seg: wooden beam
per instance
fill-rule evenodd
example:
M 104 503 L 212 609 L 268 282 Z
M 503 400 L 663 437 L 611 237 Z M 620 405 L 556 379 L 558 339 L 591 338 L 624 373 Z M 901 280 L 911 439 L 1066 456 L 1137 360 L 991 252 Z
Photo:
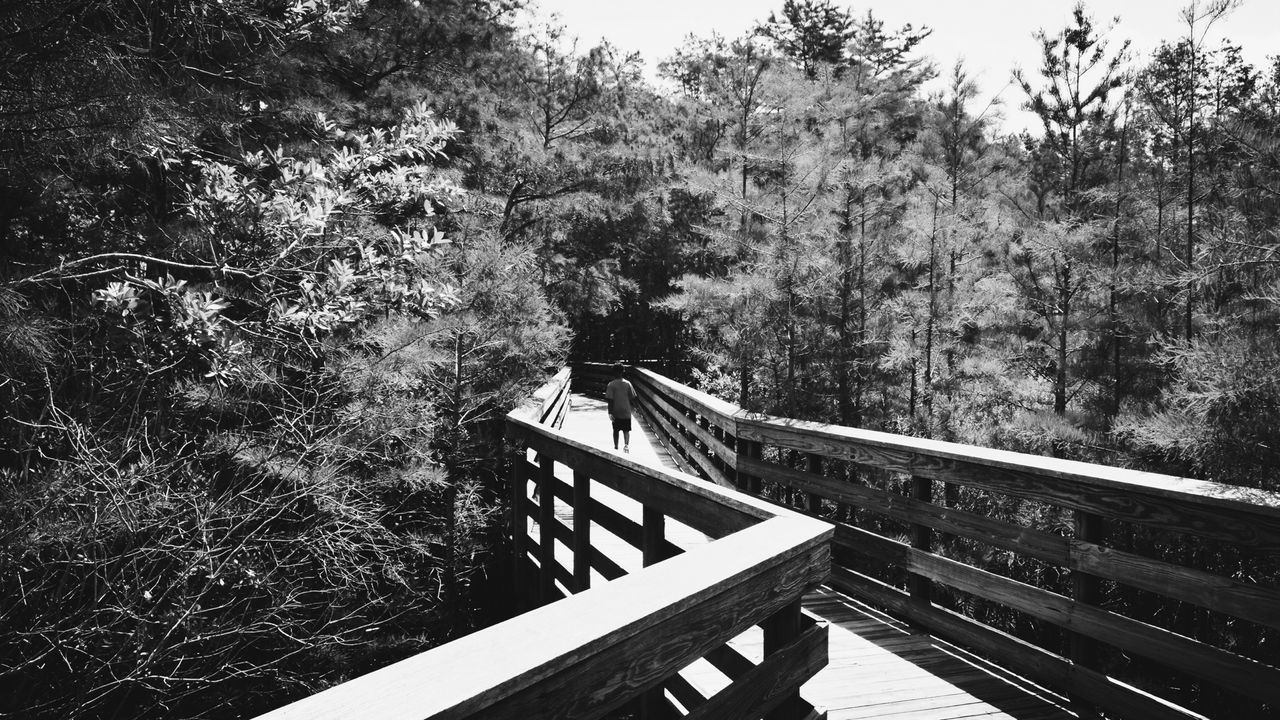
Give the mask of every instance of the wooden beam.
M 733 417 L 738 410 L 736 406 L 703 392 L 695 390 L 650 371 L 637 367 L 633 372 L 638 381 L 646 384 L 656 391 L 675 401 L 675 404 L 690 408 L 714 424 L 734 435 L 736 422 Z
M 688 408 L 679 408 L 671 404 L 660 394 L 647 393 L 641 395 L 641 400 L 652 405 L 657 409 L 661 411 L 662 419 L 667 421 L 666 429 L 669 434 L 675 434 L 675 425 L 691 434 L 705 445 L 712 452 L 723 461 L 732 464 L 734 460 L 734 454 L 731 448 L 724 445 L 711 431 L 701 427 L 695 420 L 688 417 L 680 410 Z
M 511 521 L 512 543 L 513 602 L 518 613 L 528 607 L 529 593 L 527 572 L 528 510 L 528 481 L 526 453 L 521 447 L 519 456 L 511 465 L 511 500 L 512 516 Z
M 1103 674 L 1078 666 L 1059 656 L 1008 634 L 936 605 L 925 606 L 912 602 L 908 594 L 874 579 L 835 565 L 830 582 L 831 586 L 867 601 L 944 638 L 993 658 L 1000 658 L 1002 664 L 1017 668 L 1020 674 L 1054 688 L 1059 688 L 1106 708 L 1118 716 L 1160 720 L 1206 720 L 1203 716 L 1113 680 Z
M 852 461 L 892 471 L 987 489 L 1095 513 L 1101 516 L 1228 542 L 1262 553 L 1280 551 L 1280 493 L 1098 465 L 830 425 L 739 413 L 737 433 L 743 439 Z
M 335 720 L 353 717 L 376 717 L 380 720 L 411 720 L 479 717 L 494 720 L 534 717 L 555 718 L 598 718 L 774 612 L 826 578 L 829 571 L 828 531 L 818 522 L 788 518 L 775 518 L 634 574 L 546 606 L 293 703 L 264 716 L 264 720 Z
M 539 602 L 545 604 L 553 601 L 555 576 L 550 570 L 555 564 L 555 534 L 549 530 L 557 521 L 554 515 L 554 462 L 550 457 L 542 456 L 539 461 L 538 488 L 539 492 L 538 507 L 539 537 L 540 542 L 539 555 L 539 564 L 542 569 L 538 577 Z
M 915 602 L 928 605 L 931 601 L 931 583 L 927 577 L 917 574 L 911 574 L 908 579 L 909 592 Z M 932 529 L 926 524 L 914 521 L 911 524 L 911 547 L 924 552 L 932 552 Z M 910 484 L 912 499 L 922 504 L 932 505 L 932 482 L 929 478 L 913 477 Z
M 941 583 L 1054 624 L 1093 640 L 1107 643 L 1132 654 L 1139 655 L 1246 696 L 1271 704 L 1280 704 L 1280 669 L 1247 658 L 1143 622 L 1075 601 L 1070 598 L 959 562 L 932 555 L 857 528 L 843 527 L 836 540 L 837 546 L 883 560 Z
M 581 592 L 590 588 L 591 542 L 591 514 L 590 477 L 579 470 L 573 470 L 573 540 L 572 544 L 574 568 L 574 592 Z
M 744 460 L 743 465 L 748 471 L 772 477 L 840 504 L 854 505 L 906 523 L 920 523 L 955 536 L 967 538 L 1057 565 L 1073 571 L 1077 570 L 1210 609 L 1273 628 L 1280 628 L 1280 590 L 1103 546 L 1098 544 L 1025 527 L 961 510 L 941 507 L 878 489 L 795 470 L 773 463 Z
M 753 524 L 776 513 L 765 503 L 750 501 L 696 477 L 654 468 L 583 444 L 557 431 L 530 425 L 518 419 L 508 418 L 508 436 L 526 443 L 538 452 L 552 457 L 563 464 L 588 473 L 595 481 L 608 486 L 640 502 L 658 507 L 667 515 L 712 537 L 720 537 Z
M 653 420 L 661 434 L 682 451 L 687 458 L 710 480 L 724 487 L 733 487 L 726 476 L 721 474 L 711 461 L 710 457 L 691 443 L 663 414 L 655 410 L 647 413 L 649 419 Z M 644 398 L 641 404 L 647 404 L 651 400 Z
M 726 720 L 759 716 L 762 712 L 768 718 L 775 717 L 774 711 L 785 704 L 799 701 L 798 688 L 828 663 L 827 649 L 828 635 L 827 625 L 823 623 L 811 626 L 796 635 L 786 644 L 740 675 L 726 688 L 717 693 L 704 704 L 686 716 L 685 720 Z M 809 711 L 813 708 L 804 704 Z

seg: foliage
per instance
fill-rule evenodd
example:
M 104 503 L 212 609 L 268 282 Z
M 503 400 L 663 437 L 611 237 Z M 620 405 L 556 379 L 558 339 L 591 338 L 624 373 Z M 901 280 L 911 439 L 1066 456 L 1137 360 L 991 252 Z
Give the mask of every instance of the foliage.
M 93 158 L 107 182 L 55 162 L 38 171 L 58 178 L 43 191 L 19 194 L 20 212 L 7 218 L 26 271 L 8 267 L 0 295 L 0 351 L 5 358 L 2 492 L 0 713 L 29 717 L 218 717 L 256 713 L 467 631 L 493 603 L 484 598 L 502 493 L 499 417 L 559 361 L 566 340 L 557 315 L 546 303 L 529 250 L 497 241 L 494 227 L 467 222 L 468 198 L 443 154 L 458 130 L 418 102 L 384 124 L 354 130 L 303 104 L 268 125 L 256 107 L 233 112 L 237 121 L 203 134 L 198 118 L 172 135 L 133 124 L 134 144 Z M 132 183 L 128 175 L 138 164 L 151 169 L 148 183 Z
M 0 712 L 46 717 L 210 717 L 251 712 L 442 640 L 487 620 L 503 479 L 498 417 L 562 359 L 690 361 L 703 387 L 753 410 L 1275 488 L 1277 375 L 1280 61 L 1255 70 L 1236 46 L 1207 47 L 1203 33 L 1233 2 L 1194 3 L 1183 14 L 1186 33 L 1137 59 L 1080 5 L 1063 28 L 1037 33 L 1038 73 L 1015 76 L 1042 128 L 1010 136 L 959 65 L 928 95 L 927 29 L 896 28 L 824 0 L 786 1 L 744 37 L 692 37 L 658 67 L 671 92 L 646 85 L 637 58 L 605 43 L 588 47 L 552 23 L 519 29 L 520 0 L 36 1 L 0 9 L 0 409 Z M 945 487 L 948 504 L 1066 531 L 1060 511 Z M 970 561 L 1054 589 L 1067 580 L 976 547 L 953 547 Z M 1038 628 L 997 608 L 968 607 L 1029 638 Z M 845 467 L 849 482 L 898 483 Z

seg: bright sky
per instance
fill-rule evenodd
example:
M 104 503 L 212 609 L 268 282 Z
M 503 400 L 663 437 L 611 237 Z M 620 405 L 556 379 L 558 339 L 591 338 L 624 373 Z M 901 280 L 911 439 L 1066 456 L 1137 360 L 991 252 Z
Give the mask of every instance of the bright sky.
M 1036 124 L 1032 116 L 1018 109 L 1023 97 L 1021 90 L 1009 84 L 1011 69 L 1020 66 L 1032 74 L 1039 64 L 1038 47 L 1031 34 L 1042 27 L 1052 33 L 1067 24 L 1076 0 L 859 0 L 847 3 L 837 0 L 860 16 L 869 10 L 891 29 L 907 24 L 932 27 L 934 33 L 919 46 L 920 52 L 933 58 L 944 74 L 961 58 L 987 97 L 998 96 L 1005 105 L 1006 129 L 1014 130 Z M 783 0 L 537 0 L 544 16 L 555 12 L 572 35 L 578 36 L 584 49 L 604 38 L 625 51 L 639 51 L 646 62 L 647 75 L 654 77 L 658 61 L 671 54 L 689 34 L 708 36 L 714 31 L 732 39 L 783 6 Z M 1085 5 L 1099 26 L 1119 15 L 1120 22 L 1108 36 L 1114 48 L 1128 38 L 1136 52 L 1144 54 L 1164 40 L 1173 40 L 1186 32 L 1179 11 L 1189 0 L 1095 0 Z M 1280 54 L 1280 0 L 1244 0 L 1243 4 L 1215 26 L 1208 39 L 1212 47 L 1224 36 L 1243 46 L 1246 59 L 1259 67 L 1267 56 Z

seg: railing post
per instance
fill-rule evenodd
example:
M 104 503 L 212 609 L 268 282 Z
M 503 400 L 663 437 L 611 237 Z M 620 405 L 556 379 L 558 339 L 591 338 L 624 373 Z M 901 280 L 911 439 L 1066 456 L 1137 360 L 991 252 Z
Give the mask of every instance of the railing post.
M 1092 669 L 1099 668 L 1098 642 L 1078 632 L 1071 632 L 1068 641 L 1068 654 L 1075 664 Z M 1074 513 L 1075 533 L 1077 540 L 1097 544 L 1102 542 L 1106 534 L 1106 523 L 1104 517 L 1077 509 Z M 1098 605 L 1102 601 L 1101 581 L 1098 577 L 1076 570 L 1072 570 L 1072 593 L 1075 600 L 1081 604 Z M 1089 719 L 1102 717 L 1095 704 L 1072 694 L 1073 708 L 1081 718 Z
M 767 619 L 761 625 L 763 632 L 763 652 L 765 659 L 782 650 L 800 634 L 802 613 L 802 598 L 796 598 Z M 773 710 L 765 716 L 765 720 L 794 720 L 805 714 L 805 706 L 797 690 L 788 696 Z
M 931 604 L 931 582 L 928 578 L 913 573 L 908 576 L 908 585 L 912 601 L 921 604 Z M 911 544 L 913 548 L 927 552 L 932 551 L 932 529 L 926 525 L 914 523 L 911 526 Z M 932 502 L 932 481 L 928 478 L 917 477 L 913 476 L 911 480 L 911 495 L 914 499 L 924 502 Z
M 814 453 L 806 453 L 806 471 L 811 474 L 821 476 L 823 471 L 822 466 L 822 456 Z M 806 494 L 806 509 L 809 514 L 817 516 L 821 513 L 822 503 L 822 497 L 814 493 L 810 492 Z
M 591 548 L 590 525 L 590 477 L 575 468 L 573 472 L 573 522 L 574 592 L 581 592 L 590 588 Z
M 721 472 L 724 477 L 731 477 L 732 468 L 728 467 L 714 447 L 712 450 L 712 464 Z M 707 426 L 709 431 L 716 442 L 727 445 L 726 439 L 726 434 L 720 426 L 707 421 Z
M 1106 535 L 1106 524 L 1104 518 L 1098 515 L 1076 509 L 1074 516 L 1076 538 L 1081 541 L 1096 544 L 1101 543 Z M 1081 604 L 1098 605 L 1102 601 L 1101 582 L 1098 577 L 1076 570 L 1072 570 L 1073 598 Z M 1072 660 L 1078 664 L 1096 668 L 1097 662 L 1097 642 L 1088 637 L 1074 632 L 1070 637 L 1070 649 Z
M 661 561 L 665 536 L 665 515 L 660 511 L 645 504 L 642 513 L 642 541 L 641 545 L 643 566 L 647 567 Z M 640 720 L 659 720 L 667 716 L 663 685 L 663 683 L 643 693 L 640 698 Z
M 539 604 L 546 604 L 555 601 L 554 547 L 555 540 L 551 525 L 555 522 L 554 511 L 554 459 L 542 454 L 539 458 L 539 474 L 538 478 L 539 498 L 539 538 L 540 544 L 539 563 L 540 567 L 538 587 Z
M 526 576 L 527 560 L 528 517 L 527 506 L 528 502 L 527 449 L 521 447 L 519 453 L 512 464 L 511 473 L 512 542 L 513 558 L 512 576 L 514 587 L 514 608 L 515 614 L 522 612 L 528 607 L 529 593 L 528 581 Z
M 740 438 L 741 431 L 737 424 L 737 418 L 735 416 L 733 432 L 726 431 L 726 444 L 733 454 L 734 460 L 732 479 L 735 489 L 745 493 L 748 482 L 747 474 L 741 469 L 741 457 L 746 454 L 747 441 Z
M 746 487 L 745 491 L 754 496 L 760 496 L 762 489 L 762 478 L 752 475 L 748 475 L 746 481 Z M 763 451 L 763 445 L 755 441 L 745 441 L 746 446 L 745 450 L 748 457 L 757 460 L 762 459 Z M 740 441 L 739 445 L 743 445 L 742 441 Z

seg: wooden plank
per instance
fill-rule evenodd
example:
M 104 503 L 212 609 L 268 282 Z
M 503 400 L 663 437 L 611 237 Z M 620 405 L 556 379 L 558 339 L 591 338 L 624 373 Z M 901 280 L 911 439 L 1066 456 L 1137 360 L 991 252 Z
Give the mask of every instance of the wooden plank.
M 667 616 L 664 623 L 628 638 L 626 642 L 611 642 L 549 677 L 547 681 L 525 689 L 484 710 L 484 718 L 567 717 L 587 717 L 587 709 L 613 710 L 628 698 L 654 686 L 713 647 L 760 620 L 761 611 L 771 615 L 795 593 L 819 580 L 826 549 L 819 545 L 766 568 L 758 566 L 750 576 L 730 586 L 722 586 L 710 597 L 681 601 L 679 609 Z M 731 542 L 769 525 L 772 520 L 722 540 Z M 651 572 L 680 563 L 687 555 L 651 567 Z M 638 573 L 597 589 L 614 587 L 643 574 Z M 610 603 L 606 610 L 617 611 L 617 604 Z M 632 600 L 618 599 L 624 604 Z
M 599 547 L 591 546 L 590 551 L 590 567 L 607 579 L 612 580 L 630 573 L 611 557 L 607 556 Z M 555 539 L 566 545 L 571 544 L 573 531 L 557 519 L 549 525 L 550 535 Z M 526 517 L 535 521 L 538 519 L 538 509 L 536 505 L 527 507 Z M 535 571 L 531 577 L 536 577 L 536 565 L 532 565 Z
M 1048 651 L 948 610 L 933 605 L 925 606 L 911 602 L 909 595 L 888 585 L 838 566 L 833 566 L 830 585 L 872 603 L 922 626 L 941 636 L 989 656 L 1000 658 L 1004 664 L 1018 668 L 1020 672 L 1050 687 L 1061 688 L 1083 697 L 1121 717 L 1137 717 L 1164 720 L 1205 720 L 1200 715 L 1112 680 L 1104 675 L 1076 665 Z
M 1272 704 L 1280 703 L 1280 670 L 1253 660 L 1143 622 L 955 561 L 930 554 L 860 529 L 844 527 L 843 537 L 837 534 L 836 545 L 882 559 L 936 581 L 1122 649 L 1215 683 L 1234 692 Z
M 571 593 L 575 592 L 573 588 L 573 570 L 556 561 L 551 564 L 552 571 L 551 575 L 556 583 L 568 590 Z M 566 593 L 560 593 L 557 588 L 553 595 L 563 596 Z M 543 568 L 539 568 L 540 573 L 544 572 Z M 553 599 L 560 599 L 560 596 Z
M 594 498 L 589 498 L 587 505 L 587 514 L 594 524 L 605 529 L 619 539 L 638 550 L 642 549 L 643 535 L 641 525 L 609 506 Z M 567 502 L 573 500 L 574 487 L 557 478 L 551 483 L 556 497 Z M 665 539 L 662 544 L 663 557 L 670 557 L 680 553 L 684 550 Z M 565 545 L 572 545 L 567 540 Z M 576 518 L 576 507 L 574 511 Z
M 969 485 L 1091 512 L 1111 518 L 1229 542 L 1260 552 L 1280 551 L 1280 493 L 1270 492 L 1131 470 L 822 424 L 738 413 L 738 438 L 842 459 L 910 475 Z
M 532 717 L 599 717 L 765 617 L 826 577 L 830 566 L 826 541 L 831 535 L 818 524 L 790 518 L 772 519 L 645 570 L 551 604 L 290 704 L 263 717 L 269 720 L 335 720 L 353 717 L 376 717 L 380 720 L 448 719 L 481 716 L 495 720 Z M 450 680 L 446 682 L 424 682 L 424 678 Z
M 556 428 L 561 428 L 566 419 L 571 408 L 571 383 L 566 383 L 562 390 L 561 398 L 558 401 L 555 409 L 553 418 L 548 424 Z
M 680 453 L 665 439 L 665 435 L 660 429 L 649 408 L 641 402 L 636 404 L 635 408 L 637 412 L 636 417 L 640 419 L 642 433 L 646 428 L 652 440 L 649 444 L 653 450 L 655 458 L 661 463 L 661 459 L 665 457 L 667 463 L 663 467 L 698 476 L 699 470 L 682 457 Z
M 706 447 L 723 461 L 731 465 L 735 462 L 735 453 L 709 431 L 698 425 L 696 421 L 683 414 L 683 409 L 672 405 L 661 394 L 644 394 L 639 397 L 645 403 L 651 404 L 661 413 L 654 413 L 674 422 L 701 441 Z M 672 434 L 674 430 L 668 429 L 668 435 Z M 667 428 L 673 427 L 668 423 Z
M 708 651 L 704 657 L 712 666 L 732 680 L 736 680 L 756 665 L 730 645 L 726 644 Z
M 1101 580 L 1098 576 L 1079 570 L 1073 570 L 1071 574 L 1072 596 L 1075 601 L 1082 604 L 1095 606 L 1100 604 L 1102 599 L 1102 589 Z M 1097 545 L 1102 543 L 1106 534 L 1106 521 L 1097 515 L 1077 510 L 1073 512 L 1075 535 L 1078 539 Z M 1084 633 L 1074 632 L 1070 638 L 1070 656 L 1075 663 L 1098 669 L 1099 663 L 1098 657 L 1100 649 L 1096 641 Z
M 754 502 L 693 476 L 652 468 L 617 455 L 609 455 L 557 431 L 532 425 L 517 418 L 508 418 L 508 437 L 524 442 L 532 449 L 550 456 L 567 466 L 586 472 L 599 483 L 610 487 L 636 500 L 659 508 L 667 515 L 712 537 L 722 537 L 777 513 L 765 503 Z
M 808 475 L 821 477 L 822 473 L 823 457 L 813 453 L 807 453 L 805 471 Z M 822 496 L 813 492 L 807 492 L 805 508 L 807 513 L 812 516 L 816 516 L 820 513 L 822 506 Z
M 766 620 L 762 624 L 764 663 L 787 647 L 801 633 L 802 607 L 802 598 L 798 597 Z M 795 689 L 789 696 L 779 698 L 773 709 L 765 714 L 765 720 L 788 720 L 798 714 L 796 708 L 802 707 L 798 684 Z M 825 650 L 822 665 L 826 664 Z
M 732 487 L 732 483 L 716 468 L 704 451 L 697 448 L 686 438 L 678 432 L 668 419 L 657 412 L 649 412 L 648 416 L 657 423 L 658 427 L 665 438 L 680 447 L 684 453 L 709 479 L 724 487 Z
M 573 534 L 572 543 L 574 566 L 574 591 L 579 592 L 590 588 L 591 542 L 591 513 L 590 478 L 584 472 L 573 470 Z
M 663 686 L 685 710 L 685 714 L 702 706 L 708 700 L 696 687 L 681 675 L 677 674 L 667 679 Z
M 544 531 L 542 528 L 550 528 L 553 523 L 558 523 L 554 516 L 554 490 L 553 485 L 556 481 L 554 474 L 554 463 L 551 458 L 545 456 L 539 459 L 538 478 L 539 499 L 538 506 L 539 537 L 540 543 L 538 559 L 542 568 L 552 567 L 555 563 L 554 553 L 555 541 L 554 533 Z M 544 604 L 552 601 L 555 577 L 552 573 L 543 572 L 539 576 L 539 601 Z
M 528 529 L 527 513 L 528 497 L 528 482 L 527 463 L 522 456 L 511 464 L 511 501 L 512 515 L 511 522 L 514 595 L 515 610 L 523 611 L 527 605 L 528 598 L 525 594 L 528 588 L 527 564 L 525 560 L 527 553 Z
M 929 552 L 932 548 L 932 530 L 928 525 L 915 521 L 910 524 L 911 540 L 911 547 L 924 552 Z M 927 577 L 913 573 L 908 578 L 909 590 L 914 600 L 919 603 L 931 603 L 931 584 Z M 911 496 L 913 500 L 925 505 L 932 505 L 932 481 L 927 478 L 913 477 L 911 481 Z
M 708 394 L 683 385 L 645 369 L 635 369 L 634 374 L 639 382 L 646 384 L 655 391 L 663 393 L 677 404 L 691 409 L 715 425 L 732 434 L 736 434 L 736 423 L 733 417 L 739 410 L 736 406 Z
M 1148 557 L 1001 521 L 958 509 L 941 507 L 877 489 L 821 476 L 772 463 L 744 458 L 742 463 L 747 471 L 770 477 L 836 502 L 861 507 L 907 523 L 916 522 L 956 536 L 968 538 L 1067 568 L 1088 573 L 1270 627 L 1280 628 L 1280 591 L 1197 569 L 1184 567 Z
M 744 673 L 729 686 L 712 697 L 702 706 L 687 716 L 687 720 L 733 719 L 767 714 L 795 695 L 795 690 L 826 664 L 828 634 L 826 624 L 815 624 L 804 631 L 791 642 Z
M 570 368 L 561 368 L 552 378 L 537 389 L 527 401 L 509 413 L 508 417 L 519 417 L 535 423 L 542 423 L 546 421 L 551 410 L 562 397 L 567 397 L 571 373 Z
M 741 470 L 744 464 L 761 461 L 763 450 L 762 443 L 738 437 L 737 446 L 739 455 L 738 460 L 738 486 L 741 491 L 757 497 L 761 494 L 763 478 L 757 474 L 748 474 L 743 478 Z
M 578 385 L 580 390 L 598 395 L 602 395 L 608 382 L 613 379 L 613 366 L 600 363 L 576 363 L 572 366 L 573 372 L 573 377 L 582 381 Z

